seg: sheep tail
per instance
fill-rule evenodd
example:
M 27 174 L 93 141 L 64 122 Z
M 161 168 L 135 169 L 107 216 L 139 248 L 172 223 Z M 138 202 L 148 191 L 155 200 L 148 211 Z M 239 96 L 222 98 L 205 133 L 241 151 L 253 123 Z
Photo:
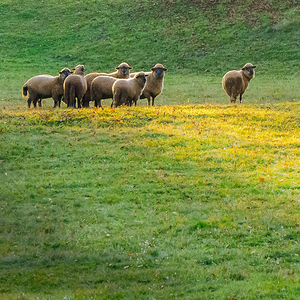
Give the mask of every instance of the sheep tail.
M 22 90 L 22 96 L 25 97 L 27 96 L 28 87 L 25 85 L 23 85 Z

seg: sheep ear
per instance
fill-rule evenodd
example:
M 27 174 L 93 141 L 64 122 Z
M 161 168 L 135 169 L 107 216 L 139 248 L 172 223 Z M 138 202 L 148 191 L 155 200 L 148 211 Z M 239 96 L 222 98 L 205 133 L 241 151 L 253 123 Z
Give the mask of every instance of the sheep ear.
M 252 66 L 252 68 L 256 68 L 256 66 Z
M 119 70 L 119 67 L 114 68 L 117 70 Z
M 62 74 L 61 70 L 60 72 L 57 73 Z
M 131 70 L 132 68 L 133 70 L 133 68 L 129 66 L 128 68 Z
M 166 71 L 169 70 L 165 68 L 162 70 Z

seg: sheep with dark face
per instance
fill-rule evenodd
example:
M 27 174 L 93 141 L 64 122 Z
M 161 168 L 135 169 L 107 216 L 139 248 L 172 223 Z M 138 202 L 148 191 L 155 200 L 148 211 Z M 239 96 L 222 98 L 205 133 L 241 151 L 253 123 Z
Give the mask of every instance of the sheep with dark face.
M 145 86 L 146 82 L 146 78 L 145 73 L 141 72 L 136 74 L 134 78 L 124 79 L 119 79 L 114 83 L 112 87 L 113 97 L 113 101 L 112 106 L 116 107 L 124 104 L 125 105 L 132 105 L 132 102 L 136 103 L 140 96 Z
M 113 77 L 105 76 L 98 76 L 92 81 L 90 89 L 91 93 L 90 99 L 95 101 L 95 107 L 102 107 L 101 102 L 102 99 L 106 99 L 113 98 L 112 86 L 118 79 Z
M 76 97 L 77 99 L 77 105 L 79 109 L 81 106 L 81 101 L 86 91 L 87 87 L 86 81 L 84 77 L 85 72 L 84 65 L 78 65 L 73 69 L 75 70 L 74 74 L 68 76 L 64 83 L 64 97 L 63 101 L 67 103 L 67 107 L 76 107 Z
M 92 101 L 90 91 L 91 84 L 94 79 L 98 76 L 109 76 L 115 78 L 126 79 L 130 77 L 130 71 L 132 68 L 126 63 L 124 62 L 114 69 L 116 69 L 116 71 L 111 73 L 98 73 L 96 72 L 87 74 L 85 77 L 87 84 L 87 90 L 83 98 L 83 104 L 84 108 L 89 106 L 89 101 Z
M 22 90 L 22 94 L 25 98 L 29 92 L 27 103 L 29 109 L 32 101 L 35 108 L 37 103 L 38 102 L 40 108 L 42 106 L 41 101 L 46 98 L 53 98 L 54 102 L 54 108 L 58 106 L 60 107 L 62 97 L 64 92 L 63 90 L 63 86 L 65 79 L 72 73 L 69 68 L 64 68 L 60 71 L 58 76 L 44 75 L 39 75 L 31 78 L 23 85 Z
M 241 70 L 236 70 L 230 71 L 225 74 L 222 79 L 222 86 L 223 88 L 230 98 L 230 102 L 232 103 L 236 103 L 236 99 L 240 94 L 240 104 L 242 101 L 242 96 L 247 88 L 250 81 L 255 75 L 255 74 L 254 68 L 256 68 L 256 66 L 254 66 L 250 63 L 246 63 Z
M 152 97 L 152 106 L 154 106 L 154 101 L 157 96 L 161 93 L 163 89 L 164 75 L 167 70 L 163 65 L 158 63 L 151 70 L 151 72 L 145 72 L 146 78 L 147 76 L 147 81 L 144 89 L 142 94 L 139 99 L 142 99 L 147 98 L 148 102 L 149 107 L 150 105 L 150 101 Z M 133 76 L 132 77 L 137 73 L 133 73 L 129 76 Z

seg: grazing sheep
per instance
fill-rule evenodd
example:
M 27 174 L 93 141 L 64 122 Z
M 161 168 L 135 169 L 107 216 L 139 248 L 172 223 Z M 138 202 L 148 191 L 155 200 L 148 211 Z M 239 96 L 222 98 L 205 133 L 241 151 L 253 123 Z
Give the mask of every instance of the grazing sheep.
M 108 76 L 116 78 L 125 79 L 126 79 L 130 77 L 130 70 L 133 68 L 126 63 L 124 62 L 114 69 L 116 69 L 116 71 L 112 73 L 95 73 L 97 72 L 87 74 L 85 77 L 87 84 L 87 90 L 84 96 L 83 101 L 83 105 L 84 107 L 88 107 L 89 105 L 89 101 L 93 101 L 92 100 L 90 96 L 90 87 L 93 80 L 98 76 Z
M 250 81 L 255 75 L 254 68 L 256 68 L 256 66 L 254 66 L 250 63 L 246 63 L 241 70 L 236 70 L 230 71 L 225 74 L 222 79 L 222 86 L 226 93 L 229 95 L 231 104 L 232 103 L 236 103 L 236 99 L 239 94 L 240 96 L 240 104 L 242 101 L 242 96 L 247 88 Z
M 54 109 L 58 105 L 60 108 L 61 100 L 63 93 L 63 84 L 65 80 L 72 72 L 68 68 L 64 68 L 60 71 L 58 76 L 44 75 L 39 75 L 31 78 L 23 85 L 22 90 L 22 95 L 25 97 L 29 91 L 27 103 L 29 109 L 32 101 L 35 108 L 38 101 L 40 108 L 42 105 L 41 103 L 42 99 L 48 98 L 52 97 L 54 101 Z
M 81 106 L 81 101 L 86 91 L 87 87 L 86 81 L 84 77 L 85 72 L 84 65 L 78 65 L 73 69 L 75 70 L 74 74 L 71 75 L 65 80 L 64 85 L 64 102 L 68 103 L 67 104 L 67 107 L 76 107 L 76 97 L 77 99 L 77 105 L 79 109 Z
M 132 105 L 132 101 L 136 103 L 140 96 L 145 86 L 146 82 L 146 78 L 145 73 L 141 72 L 137 74 L 136 74 L 134 78 L 126 79 L 120 79 L 116 81 L 113 85 L 112 89 L 113 95 L 113 101 L 112 106 L 116 106 L 115 107 L 119 106 L 123 104 L 127 104 Z
M 152 96 L 152 106 L 154 106 L 154 101 L 157 96 L 161 93 L 163 89 L 164 76 L 164 72 L 168 70 L 161 64 L 156 64 L 151 70 L 151 72 L 144 72 L 147 77 L 147 81 L 144 89 L 142 94 L 139 99 L 142 99 L 147 98 L 148 102 L 149 107 L 150 105 L 150 100 Z M 132 73 L 131 76 L 133 75 L 133 77 L 135 73 Z
M 90 88 L 90 99 L 91 101 L 95 100 L 95 107 L 102 107 L 101 102 L 102 99 L 106 99 L 113 98 L 112 85 L 119 79 L 107 76 L 97 76 L 92 82 Z

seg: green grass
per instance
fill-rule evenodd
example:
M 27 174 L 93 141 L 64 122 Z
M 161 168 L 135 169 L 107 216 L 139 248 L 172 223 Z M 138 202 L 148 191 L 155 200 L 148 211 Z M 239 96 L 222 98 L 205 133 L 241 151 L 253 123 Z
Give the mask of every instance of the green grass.
M 0 83 L 2 88 L 1 99 L 8 100 L 21 100 L 21 87 L 29 78 L 38 74 L 55 74 L 65 66 L 72 68 L 79 63 L 85 64 L 87 72 L 101 71 L 110 72 L 122 61 L 126 61 L 133 67 L 133 71 L 148 70 L 158 62 L 163 63 L 168 69 L 165 79 L 170 78 L 168 86 L 175 86 L 180 90 L 194 90 L 190 83 L 182 83 L 177 79 L 183 76 L 195 76 L 200 82 L 200 89 L 195 98 L 202 103 L 210 101 L 209 96 L 217 102 L 221 101 L 214 90 L 214 82 L 220 87 L 220 78 L 229 70 L 241 68 L 247 61 L 257 65 L 257 77 L 255 81 L 261 80 L 256 90 L 251 83 L 250 87 L 258 98 L 272 99 L 273 90 L 277 88 L 284 96 L 288 89 L 287 102 L 299 97 L 296 80 L 299 76 L 299 44 L 298 37 L 300 32 L 299 7 L 298 1 L 268 1 L 252 0 L 232 2 L 224 0 L 217 3 L 201 1 L 159 1 L 155 0 L 139 1 L 64 1 L 50 0 L 45 2 L 27 1 L 2 1 L 0 12 L 3 17 L 0 28 L 2 70 L 0 74 Z M 173 105 L 175 100 L 182 105 L 190 95 L 185 98 L 177 97 L 169 103 Z M 205 94 L 200 92 L 203 83 Z M 195 82 L 196 88 L 199 84 Z
M 1 59 L 0 86 L 0 299 L 297 299 L 299 292 L 299 111 L 299 1 L 260 0 L 182 1 L 151 0 L 139 1 L 56 1 L 17 1 L 3 0 L 0 4 L 0 55 Z M 65 66 L 72 68 L 79 63 L 84 64 L 88 72 L 98 71 L 111 72 L 122 61 L 129 63 L 135 71 L 148 70 L 158 62 L 167 67 L 163 93 L 156 99 L 156 108 L 147 108 L 145 99 L 140 101 L 138 107 L 109 109 L 110 100 L 103 101 L 104 110 L 86 109 L 79 110 L 51 109 L 54 100 L 44 99 L 42 109 L 26 109 L 26 99 L 21 97 L 21 87 L 28 78 L 40 74 L 55 74 Z M 227 105 L 229 101 L 221 86 L 221 78 L 228 70 L 241 68 L 247 61 L 257 65 L 256 74 L 243 98 L 245 105 Z
M 229 98 L 222 88 L 221 82 L 222 76 L 200 75 L 193 74 L 180 76 L 167 73 L 165 77 L 163 93 L 158 96 L 155 100 L 155 105 L 169 105 L 192 104 L 229 104 Z M 250 84 L 243 97 L 243 103 L 247 103 L 270 106 L 284 102 L 296 102 L 300 100 L 298 88 L 298 77 L 288 77 L 282 78 L 278 76 L 260 76 L 260 72 L 258 71 L 255 78 L 251 80 Z M 28 99 L 21 96 L 21 82 L 20 89 L 16 91 L 13 87 L 2 94 L 0 101 L 0 110 L 8 105 L 16 107 L 26 107 Z M 46 107 L 53 107 L 53 99 L 47 99 L 42 101 L 42 105 Z M 112 100 L 102 100 L 103 106 L 110 106 Z M 138 105 L 146 106 L 148 102 L 144 99 L 138 101 Z M 61 106 L 67 108 L 63 102 Z M 94 105 L 91 102 L 90 106 Z
M 233 299 L 295 299 L 299 292 L 299 162 L 299 104 L 278 105 L 271 109 L 253 105 L 237 106 L 206 105 L 202 106 L 162 106 L 155 108 L 144 107 L 95 110 L 62 110 L 43 109 L 29 111 L 7 107 L 1 114 L 0 156 L 1 168 L 1 267 L 0 278 L 2 299 L 140 299 Z

